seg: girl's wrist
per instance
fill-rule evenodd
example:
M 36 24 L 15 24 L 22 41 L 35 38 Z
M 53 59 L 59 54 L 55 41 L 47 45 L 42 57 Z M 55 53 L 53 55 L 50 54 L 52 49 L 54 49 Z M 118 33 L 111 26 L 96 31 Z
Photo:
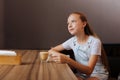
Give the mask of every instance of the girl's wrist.
M 64 61 L 65 63 L 69 63 L 69 61 L 70 57 L 67 55 L 64 56 Z

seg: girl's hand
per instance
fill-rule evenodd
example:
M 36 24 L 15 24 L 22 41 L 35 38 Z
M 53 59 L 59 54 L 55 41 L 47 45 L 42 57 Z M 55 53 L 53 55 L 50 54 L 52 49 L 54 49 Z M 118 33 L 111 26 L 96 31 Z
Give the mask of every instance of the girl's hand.
M 53 61 L 57 63 L 65 63 L 65 59 L 67 58 L 66 55 L 63 54 L 53 50 L 50 50 L 49 53 L 50 57 L 52 60 Z

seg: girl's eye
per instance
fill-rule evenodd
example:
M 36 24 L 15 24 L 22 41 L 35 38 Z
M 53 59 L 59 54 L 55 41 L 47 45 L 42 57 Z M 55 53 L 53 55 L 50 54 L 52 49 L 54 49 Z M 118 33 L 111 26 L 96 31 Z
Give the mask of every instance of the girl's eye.
M 77 20 L 72 20 L 69 22 L 67 22 L 68 25 L 72 23 L 75 23 L 76 21 Z
M 73 23 L 77 21 L 73 20 L 71 22 Z

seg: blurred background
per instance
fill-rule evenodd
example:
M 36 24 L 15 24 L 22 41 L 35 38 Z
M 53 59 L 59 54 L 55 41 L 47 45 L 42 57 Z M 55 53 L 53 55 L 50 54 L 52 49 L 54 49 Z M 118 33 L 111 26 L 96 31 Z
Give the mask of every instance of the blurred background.
M 91 25 L 95 32 L 99 35 L 102 40 L 104 44 L 120 44 L 120 37 L 119 33 L 120 29 L 120 0 L 72 0 L 0 0 L 0 49 L 49 49 L 49 48 L 57 45 L 60 44 L 72 36 L 67 32 L 67 19 L 68 15 L 72 12 L 81 12 L 85 14 L 87 16 L 89 24 Z

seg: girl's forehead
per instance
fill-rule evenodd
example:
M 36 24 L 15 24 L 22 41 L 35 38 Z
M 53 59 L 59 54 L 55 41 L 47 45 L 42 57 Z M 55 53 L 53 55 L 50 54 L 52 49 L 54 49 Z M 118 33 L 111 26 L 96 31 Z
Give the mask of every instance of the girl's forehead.
M 76 19 L 80 19 L 80 15 L 76 14 L 72 14 L 68 17 L 68 21 L 71 20 Z

